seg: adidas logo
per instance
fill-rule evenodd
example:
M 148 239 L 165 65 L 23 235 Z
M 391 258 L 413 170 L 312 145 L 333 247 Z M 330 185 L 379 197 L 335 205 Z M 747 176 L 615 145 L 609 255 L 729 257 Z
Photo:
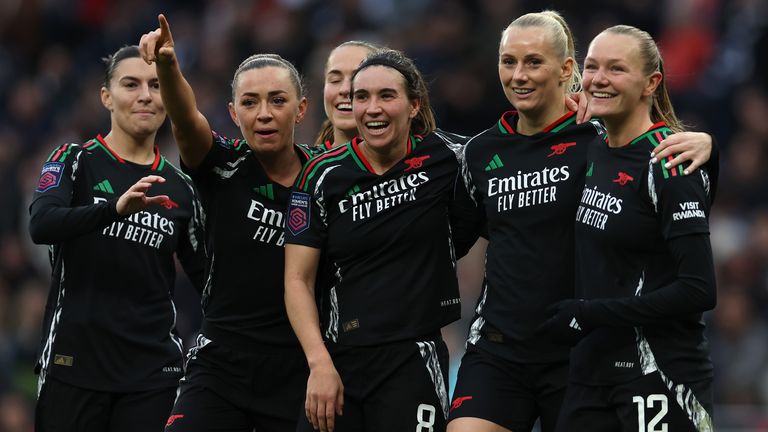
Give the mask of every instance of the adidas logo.
M 259 194 L 270 199 L 274 200 L 274 195 L 273 186 L 272 184 L 269 184 L 260 186 L 252 188 L 254 191 Z
M 114 194 L 114 191 L 109 181 L 110 180 L 104 180 L 96 184 L 93 188 L 93 190 L 99 191 L 111 194 Z
M 485 171 L 490 171 L 503 167 L 504 165 L 498 155 L 499 154 L 495 154 L 492 159 L 489 163 L 485 168 Z
M 569 325 L 572 329 L 579 331 L 583 330 L 577 321 L 576 318 L 572 318 L 572 320 Z
M 346 194 L 347 197 L 350 197 L 360 191 L 360 187 L 356 185 L 354 185 Z

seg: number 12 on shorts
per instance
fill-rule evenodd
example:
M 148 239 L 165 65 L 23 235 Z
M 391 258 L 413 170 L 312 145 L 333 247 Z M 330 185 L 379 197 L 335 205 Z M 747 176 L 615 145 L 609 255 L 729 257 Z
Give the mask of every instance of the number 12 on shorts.
M 642 396 L 633 396 L 633 403 L 637 405 L 638 421 L 638 432 L 668 432 L 668 427 L 667 423 L 660 423 L 668 411 L 668 399 L 666 395 L 662 394 L 652 394 L 645 398 Z M 653 410 L 658 409 L 658 413 L 646 424 L 646 409 Z
M 436 410 L 434 406 L 427 404 L 420 404 L 417 409 L 417 421 L 416 432 L 433 432 L 434 430 L 433 426 L 435 422 Z

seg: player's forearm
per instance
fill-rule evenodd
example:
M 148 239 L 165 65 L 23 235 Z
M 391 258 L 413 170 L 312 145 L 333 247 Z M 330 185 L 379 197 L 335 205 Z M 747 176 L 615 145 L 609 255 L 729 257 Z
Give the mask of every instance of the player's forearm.
M 650 293 L 628 298 L 588 300 L 584 308 L 584 319 L 592 326 L 647 326 L 664 325 L 664 321 L 676 319 L 687 314 L 700 313 L 714 308 L 716 303 L 716 291 L 711 249 L 708 234 L 697 234 L 677 238 L 667 242 L 677 262 L 678 270 L 677 278 L 669 284 Z
M 197 108 L 196 99 L 193 89 L 182 73 L 174 56 L 173 61 L 157 65 L 158 78 L 160 83 L 161 96 L 169 117 L 173 125 L 173 133 L 178 145 L 182 159 L 187 166 L 195 169 L 202 161 L 212 145 L 211 128 L 206 118 Z
M 174 56 L 173 60 L 156 64 L 161 94 L 165 107 L 167 113 L 172 122 L 179 127 L 188 128 L 196 121 L 197 110 L 196 99 L 192 87 L 183 75 L 177 60 Z
M 104 227 L 120 218 L 116 210 L 117 199 L 86 206 L 70 207 L 61 206 L 51 199 L 40 198 L 33 203 L 30 208 L 30 216 L 29 231 L 34 244 L 54 244 L 84 235 Z
M 330 356 L 326 348 L 320 332 L 319 316 L 314 296 L 314 291 L 308 281 L 286 280 L 285 293 L 286 308 L 290 322 L 305 353 L 310 367 L 330 361 Z

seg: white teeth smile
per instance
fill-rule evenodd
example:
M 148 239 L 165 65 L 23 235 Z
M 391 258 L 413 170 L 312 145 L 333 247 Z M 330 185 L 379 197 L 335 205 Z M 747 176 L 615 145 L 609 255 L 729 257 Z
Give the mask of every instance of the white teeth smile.
M 598 98 L 610 98 L 614 97 L 614 95 L 609 93 L 601 92 L 592 92 L 593 97 Z
M 351 111 L 352 109 L 352 107 L 351 103 L 341 103 L 337 105 L 336 104 L 336 108 L 342 111 Z
M 366 123 L 366 127 L 375 129 L 380 128 L 386 127 L 389 124 L 386 122 L 379 121 L 376 121 L 372 122 L 368 122 Z
M 528 89 L 514 88 L 513 91 L 514 93 L 519 94 L 528 94 L 534 91 L 532 89 Z

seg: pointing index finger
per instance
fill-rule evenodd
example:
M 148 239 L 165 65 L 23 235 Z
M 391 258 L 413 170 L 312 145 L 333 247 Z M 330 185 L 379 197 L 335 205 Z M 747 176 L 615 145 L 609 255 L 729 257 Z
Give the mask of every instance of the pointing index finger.
M 172 36 L 169 24 L 164 14 L 159 14 L 158 19 L 161 31 L 161 36 L 165 39 L 172 40 Z

